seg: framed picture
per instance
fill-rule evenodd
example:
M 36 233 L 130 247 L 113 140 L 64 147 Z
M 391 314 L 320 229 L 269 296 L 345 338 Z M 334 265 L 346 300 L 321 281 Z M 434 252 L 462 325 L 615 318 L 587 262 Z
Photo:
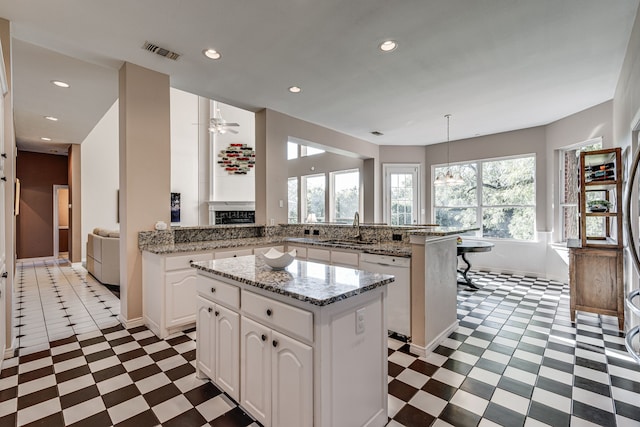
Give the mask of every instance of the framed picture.
M 180 221 L 180 193 L 173 193 L 172 191 L 171 196 L 171 223 L 179 223 Z

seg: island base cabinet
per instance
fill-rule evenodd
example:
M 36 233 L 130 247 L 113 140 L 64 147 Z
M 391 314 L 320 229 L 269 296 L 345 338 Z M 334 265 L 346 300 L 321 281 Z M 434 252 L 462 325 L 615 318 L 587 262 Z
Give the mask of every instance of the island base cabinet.
M 241 321 L 242 340 L 241 351 L 241 406 L 266 427 L 274 427 L 297 426 L 304 427 L 313 425 L 313 351 L 311 347 L 268 328 L 247 318 L 243 317 Z
M 202 378 L 203 374 L 210 378 L 224 391 L 235 400 L 239 400 L 240 381 L 239 372 L 240 349 L 239 334 L 239 314 L 219 305 L 198 296 L 196 339 L 198 344 L 196 357 L 197 363 L 197 377 Z

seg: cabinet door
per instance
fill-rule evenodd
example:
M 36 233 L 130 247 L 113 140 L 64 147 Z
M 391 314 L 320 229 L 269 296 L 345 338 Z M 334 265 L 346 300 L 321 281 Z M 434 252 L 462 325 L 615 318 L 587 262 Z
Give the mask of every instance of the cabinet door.
M 323 261 L 329 263 L 331 260 L 331 251 L 326 249 L 311 248 L 307 248 L 307 256 L 308 260 L 313 261 Z
M 195 322 L 196 300 L 196 289 L 197 275 L 194 269 L 184 270 L 166 273 L 165 325 L 166 329 Z
M 243 316 L 241 322 L 241 337 L 242 341 L 241 350 L 241 405 L 259 422 L 266 427 L 271 427 L 271 333 L 270 329 Z
M 239 342 L 240 327 L 238 314 L 219 305 L 214 305 L 215 329 L 214 359 L 215 367 L 215 373 L 214 382 L 234 399 L 237 401 L 239 398 L 240 377 L 239 364 L 240 355 Z
M 214 378 L 214 347 L 215 341 L 214 332 L 215 334 L 214 311 L 215 305 L 211 302 L 199 296 L 197 297 L 196 336 L 196 354 L 198 377 L 205 375 L 210 378 Z
M 293 426 L 304 427 L 311 427 L 313 423 L 313 385 L 312 348 L 277 332 L 272 330 L 272 426 L 277 427 Z

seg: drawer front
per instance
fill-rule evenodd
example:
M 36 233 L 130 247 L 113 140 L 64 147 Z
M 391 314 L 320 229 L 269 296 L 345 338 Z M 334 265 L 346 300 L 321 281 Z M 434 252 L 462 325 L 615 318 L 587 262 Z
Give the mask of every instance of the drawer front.
M 331 263 L 334 264 L 341 265 L 352 266 L 357 268 L 359 264 L 359 254 L 351 252 L 343 252 L 331 250 Z
M 330 262 L 330 251 L 325 249 L 308 248 L 307 251 L 307 258 L 310 260 L 314 260 Z
M 167 256 L 165 262 L 165 271 L 169 271 L 190 268 L 190 262 L 206 261 L 214 259 L 212 253 L 201 253 L 199 254 L 193 254 L 174 256 Z
M 288 332 L 313 342 L 313 315 L 311 312 L 294 307 L 247 291 L 243 291 L 242 298 L 242 307 L 244 312 L 252 316 L 258 320 L 274 326 L 286 333 Z
M 271 249 L 273 248 L 279 251 L 280 252 L 284 252 L 284 246 L 280 245 L 278 246 L 270 246 L 254 248 L 254 255 L 258 255 L 263 254 L 267 252 Z
M 299 259 L 306 259 L 307 257 L 307 248 L 305 247 L 293 245 L 287 245 L 287 251 L 290 251 L 294 249 L 296 250 L 296 258 Z
M 239 287 L 229 284 L 207 277 L 201 275 L 197 275 L 197 292 L 203 297 L 222 304 L 232 308 L 239 309 L 240 305 L 240 291 Z
M 253 254 L 253 249 L 249 248 L 250 249 L 238 249 L 227 251 L 217 251 L 213 254 L 215 259 L 219 259 L 235 257 L 244 256 Z

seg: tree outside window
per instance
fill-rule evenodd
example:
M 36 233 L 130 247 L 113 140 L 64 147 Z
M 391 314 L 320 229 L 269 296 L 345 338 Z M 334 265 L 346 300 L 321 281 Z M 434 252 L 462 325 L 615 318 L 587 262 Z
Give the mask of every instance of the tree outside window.
M 359 183 L 359 170 L 347 171 L 335 172 L 331 174 L 333 185 L 333 221 L 340 222 L 349 222 L 353 220 L 355 213 L 359 211 L 360 202 Z
M 485 161 L 454 165 L 448 167 L 454 174 L 458 173 L 463 177 L 464 184 L 452 186 L 434 186 L 435 221 L 441 226 L 470 227 L 479 227 L 483 237 L 524 240 L 533 240 L 535 236 L 535 156 Z M 435 167 L 434 174 L 446 172 L 447 167 Z

